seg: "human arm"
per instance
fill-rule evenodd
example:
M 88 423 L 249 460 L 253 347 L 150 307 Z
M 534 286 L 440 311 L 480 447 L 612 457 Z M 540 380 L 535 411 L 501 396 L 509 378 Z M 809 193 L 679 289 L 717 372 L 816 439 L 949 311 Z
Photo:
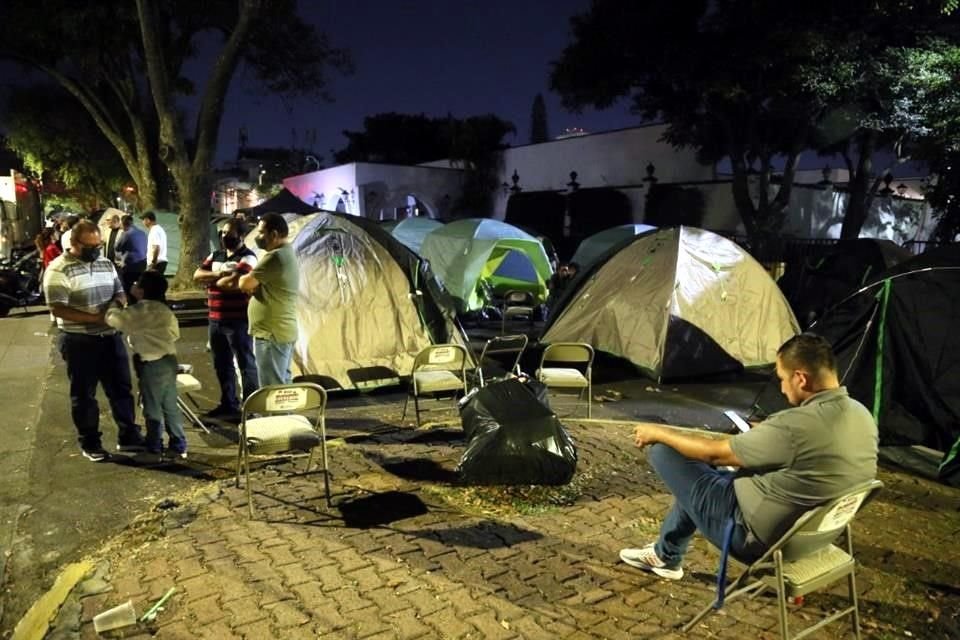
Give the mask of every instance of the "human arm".
M 260 283 L 255 274 L 253 272 L 240 276 L 239 273 L 233 275 L 237 278 L 237 288 L 246 293 L 251 294 L 256 291 L 260 284 Z
M 658 443 L 671 447 L 683 456 L 715 466 L 727 466 L 742 467 L 743 463 L 735 454 L 731 446 L 731 438 L 711 438 L 690 433 L 682 429 L 670 426 L 647 423 L 639 423 L 634 430 L 634 438 L 636 446 L 643 447 Z

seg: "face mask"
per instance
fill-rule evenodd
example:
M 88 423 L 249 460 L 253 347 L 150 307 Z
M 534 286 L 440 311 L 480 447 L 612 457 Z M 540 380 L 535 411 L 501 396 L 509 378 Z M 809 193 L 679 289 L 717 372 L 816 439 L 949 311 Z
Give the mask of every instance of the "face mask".
M 258 248 L 263 250 L 267 250 L 268 242 L 266 238 L 259 235 L 255 237 L 255 242 Z
M 221 241 L 224 248 L 231 251 L 235 249 L 239 246 L 240 242 L 239 237 L 232 235 L 223 235 Z
M 96 260 L 100 257 L 101 253 L 100 247 L 84 247 L 80 250 L 79 259 L 85 262 L 92 262 Z

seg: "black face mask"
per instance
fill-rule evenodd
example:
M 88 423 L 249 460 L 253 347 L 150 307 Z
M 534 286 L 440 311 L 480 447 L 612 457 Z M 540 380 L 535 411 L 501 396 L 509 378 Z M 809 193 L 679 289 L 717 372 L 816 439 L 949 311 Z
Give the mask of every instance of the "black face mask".
M 255 242 L 258 248 L 263 250 L 267 250 L 268 242 L 267 238 L 259 235 L 255 237 Z
M 91 262 L 95 261 L 100 257 L 101 253 L 100 247 L 82 247 L 79 254 L 79 259 L 85 262 Z
M 224 248 L 230 251 L 232 251 L 239 247 L 240 243 L 239 237 L 235 235 L 223 235 L 221 238 L 221 242 Z

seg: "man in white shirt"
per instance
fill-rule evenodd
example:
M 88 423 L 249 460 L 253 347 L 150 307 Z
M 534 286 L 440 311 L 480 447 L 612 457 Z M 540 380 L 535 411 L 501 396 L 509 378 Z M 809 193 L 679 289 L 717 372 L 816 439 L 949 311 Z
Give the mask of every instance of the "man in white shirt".
M 167 238 L 164 229 L 157 223 L 155 212 L 149 211 L 142 214 L 141 219 L 148 231 L 147 242 L 147 269 L 164 274 L 167 264 Z

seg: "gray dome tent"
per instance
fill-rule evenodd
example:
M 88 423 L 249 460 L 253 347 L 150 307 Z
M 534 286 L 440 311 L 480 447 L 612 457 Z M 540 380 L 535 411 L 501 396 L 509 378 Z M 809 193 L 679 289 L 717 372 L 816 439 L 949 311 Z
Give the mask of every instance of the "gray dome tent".
M 571 284 L 545 328 L 541 342 L 585 342 L 600 350 L 626 359 L 656 379 L 698 376 L 773 364 L 779 345 L 799 331 L 796 319 L 776 285 L 761 265 L 735 243 L 714 233 L 690 227 L 676 227 L 643 234 L 583 272 Z
M 289 236 L 300 265 L 300 295 L 297 308 L 299 335 L 294 352 L 295 375 L 310 376 L 328 388 L 366 388 L 395 383 L 399 377 L 409 375 L 415 356 L 428 344 L 450 342 L 466 345 L 466 341 L 455 320 L 452 300 L 445 294 L 425 263 L 373 221 L 327 211 L 306 216 L 284 215 L 290 228 Z M 251 231 L 246 244 L 253 244 Z

